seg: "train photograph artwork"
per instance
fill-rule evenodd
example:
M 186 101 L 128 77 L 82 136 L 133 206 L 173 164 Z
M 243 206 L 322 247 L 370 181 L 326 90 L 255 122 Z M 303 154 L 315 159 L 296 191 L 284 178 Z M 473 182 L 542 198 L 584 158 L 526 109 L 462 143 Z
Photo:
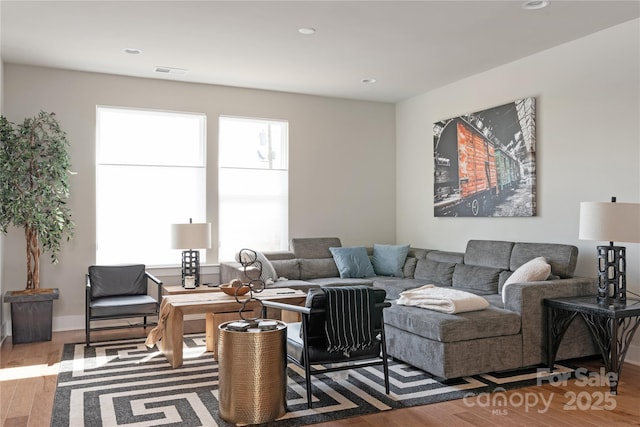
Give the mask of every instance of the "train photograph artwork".
M 535 98 L 529 97 L 499 106 L 434 123 L 434 217 L 456 216 L 461 217 L 528 217 L 536 215 L 535 111 Z

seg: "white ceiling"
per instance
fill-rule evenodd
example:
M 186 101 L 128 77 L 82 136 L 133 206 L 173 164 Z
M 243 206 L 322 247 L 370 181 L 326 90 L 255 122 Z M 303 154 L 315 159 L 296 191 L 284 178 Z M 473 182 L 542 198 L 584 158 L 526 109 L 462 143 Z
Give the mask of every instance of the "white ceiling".
M 377 101 L 396 102 L 566 42 L 639 17 L 640 1 L 552 1 L 546 9 L 530 11 L 521 9 L 521 0 L 497 1 L 90 1 L 22 1 L 1 0 L 1 56 L 4 62 L 97 72 L 254 88 Z M 155 66 L 172 67 L 189 70 L 185 75 L 162 75 L 152 72 Z M 297 32 L 300 27 L 314 27 L 318 32 L 305 37 Z M 138 55 L 123 54 L 124 48 L 137 48 L 143 52 Z M 374 85 L 360 83 L 365 78 L 376 78 Z

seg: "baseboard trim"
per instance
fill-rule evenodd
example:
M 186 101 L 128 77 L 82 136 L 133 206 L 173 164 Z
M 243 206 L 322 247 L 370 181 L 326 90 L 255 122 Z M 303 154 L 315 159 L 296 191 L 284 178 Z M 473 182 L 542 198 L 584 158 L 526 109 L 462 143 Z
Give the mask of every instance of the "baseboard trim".
M 85 326 L 85 316 L 62 316 L 53 318 L 53 331 L 61 331 L 84 330 Z M 133 318 L 128 319 L 122 319 L 108 320 L 100 322 L 100 325 L 105 326 L 125 326 L 131 324 L 140 323 L 141 319 Z M 184 320 L 197 320 L 206 318 L 204 314 L 193 314 L 184 316 Z
M 52 320 L 52 328 L 53 332 L 57 332 L 81 330 L 83 331 L 85 327 L 85 316 L 54 316 Z M 100 322 L 102 326 L 124 326 L 135 323 L 141 322 L 135 318 L 129 319 L 117 319 Z M 184 316 L 184 320 L 204 320 L 205 316 L 204 314 L 193 314 Z M 3 339 L 11 335 L 11 322 L 10 320 L 4 323 L 4 329 L 5 333 Z
M 625 358 L 625 363 L 627 363 L 640 366 L 640 343 L 636 342 L 640 339 L 636 334 L 634 341 L 637 341 L 631 343 L 628 349 L 627 354 Z

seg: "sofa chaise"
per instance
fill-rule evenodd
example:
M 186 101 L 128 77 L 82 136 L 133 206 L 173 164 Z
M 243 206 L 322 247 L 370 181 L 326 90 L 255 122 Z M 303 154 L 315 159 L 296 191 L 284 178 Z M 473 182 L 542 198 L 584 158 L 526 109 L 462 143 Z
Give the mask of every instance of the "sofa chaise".
M 543 300 L 547 298 L 591 295 L 595 293 L 595 278 L 573 277 L 579 250 L 574 246 L 561 244 L 512 242 L 484 240 L 470 240 L 464 253 L 450 252 L 432 249 L 409 248 L 396 277 L 378 275 L 374 270 L 368 277 L 342 277 L 330 248 L 341 248 L 340 238 L 293 238 L 290 250 L 260 254 L 266 274 L 262 276 L 268 287 L 283 287 L 306 290 L 328 286 L 365 285 L 384 289 L 393 305 L 385 310 L 384 317 L 388 354 L 443 379 L 447 379 L 537 365 L 545 362 L 546 348 Z M 489 303 L 486 309 L 457 313 L 448 313 L 396 303 L 402 292 L 420 287 L 427 284 L 464 291 L 482 297 Z M 577 318 L 567 331 L 555 359 L 562 360 L 599 354 L 585 323 Z M 550 266 L 550 273 L 547 279 L 503 285 L 521 266 L 538 257 L 543 257 Z M 236 262 L 224 262 L 220 265 L 222 283 L 237 279 L 246 280 L 240 264 Z M 366 249 L 368 255 L 375 256 L 375 247 Z

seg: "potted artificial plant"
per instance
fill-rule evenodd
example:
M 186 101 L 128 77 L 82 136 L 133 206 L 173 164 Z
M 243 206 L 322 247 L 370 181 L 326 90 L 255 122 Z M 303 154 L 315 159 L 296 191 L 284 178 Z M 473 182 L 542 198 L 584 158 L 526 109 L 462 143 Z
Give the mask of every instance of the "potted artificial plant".
M 0 229 L 6 234 L 9 226 L 24 228 L 26 240 L 27 272 L 25 291 L 6 291 L 3 302 L 11 303 L 12 329 L 12 342 L 18 343 L 51 340 L 53 299 L 58 299 L 58 288 L 44 289 L 40 287 L 40 254 L 48 251 L 53 263 L 57 263 L 57 255 L 64 239 L 70 240 L 74 226 L 69 209 L 66 204 L 69 194 L 68 178 L 71 159 L 67 151 L 69 144 L 53 113 L 40 112 L 37 116 L 25 119 L 22 124 L 16 125 L 7 120 L 4 116 L 0 117 Z

